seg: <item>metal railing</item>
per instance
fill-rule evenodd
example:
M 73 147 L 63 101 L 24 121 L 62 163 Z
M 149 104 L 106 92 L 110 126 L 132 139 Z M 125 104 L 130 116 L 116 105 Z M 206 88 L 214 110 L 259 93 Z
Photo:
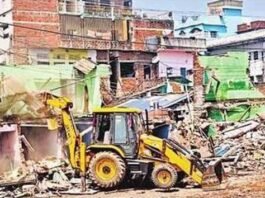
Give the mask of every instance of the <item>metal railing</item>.
M 62 37 L 60 45 L 60 47 L 66 48 L 85 49 L 100 49 L 105 50 L 109 49 L 124 50 L 129 50 L 132 48 L 132 44 L 131 42 L 123 41 L 113 41 L 93 39 L 84 38 L 68 37 Z
M 64 14 L 78 15 L 82 15 L 84 17 L 91 17 L 106 18 L 117 19 L 121 18 L 136 19 L 146 19 L 167 20 L 172 20 L 173 18 L 172 13 L 168 11 L 163 11 L 143 9 L 136 9 L 129 7 L 124 6 L 102 5 L 97 4 L 93 3 L 87 3 L 82 1 L 76 2 L 75 3 L 71 1 L 61 1 L 63 2 L 59 2 L 59 13 Z
M 221 6 L 229 6 L 242 7 L 243 5 L 243 1 L 239 0 L 224 0 L 226 1 L 218 0 L 220 1 L 212 2 L 208 3 L 208 6 L 220 7 Z

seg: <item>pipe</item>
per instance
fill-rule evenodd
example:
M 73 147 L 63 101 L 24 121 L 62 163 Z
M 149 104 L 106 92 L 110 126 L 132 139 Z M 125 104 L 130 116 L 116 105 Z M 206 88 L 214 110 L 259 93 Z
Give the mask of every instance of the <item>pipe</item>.
M 149 120 L 148 111 L 149 110 L 145 109 L 146 123 L 146 128 L 148 134 L 149 132 Z

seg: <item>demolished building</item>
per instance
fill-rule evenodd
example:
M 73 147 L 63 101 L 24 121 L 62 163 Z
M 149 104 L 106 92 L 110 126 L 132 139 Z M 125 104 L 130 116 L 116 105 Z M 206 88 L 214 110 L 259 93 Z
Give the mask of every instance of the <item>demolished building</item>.
M 21 65 L 16 67 L 10 66 L 1 66 L 0 71 L 2 78 L 9 77 L 14 77 L 21 82 L 16 82 L 7 84 L 7 81 L 1 81 L 1 97 L 4 98 L 8 97 L 10 92 L 14 94 L 19 93 L 16 90 L 19 84 L 24 85 L 26 90 L 29 92 L 43 91 L 47 91 L 51 92 L 56 95 L 69 97 L 73 101 L 74 105 L 74 114 L 79 115 L 85 114 L 91 112 L 94 107 L 101 106 L 102 100 L 100 89 L 101 81 L 105 79 L 108 80 L 111 73 L 110 74 L 109 66 L 101 64 L 102 65 L 95 66 L 87 71 L 80 71 L 80 68 L 75 70 L 75 66 L 67 65 L 57 65 L 56 67 L 40 65 L 36 66 Z M 9 86 L 8 88 L 9 92 L 7 92 L 7 88 L 4 86 Z M 18 91 L 22 92 L 21 90 Z
M 265 96 L 257 89 L 253 85 L 250 80 L 248 73 L 248 53 L 232 52 L 222 56 L 204 56 L 200 57 L 200 63 L 204 68 L 204 72 L 205 102 L 209 103 L 208 112 L 209 117 L 215 121 L 239 121 L 244 120 L 255 117 L 256 114 L 264 112 L 264 104 L 260 103 L 260 104 L 256 101 L 261 101 L 265 99 Z
M 264 145 L 263 141 L 265 136 L 264 126 L 263 122 L 264 118 L 263 114 L 265 109 L 265 97 L 251 82 L 248 71 L 248 54 L 243 52 L 230 52 L 226 54 L 217 56 L 203 56 L 199 57 L 199 61 L 197 66 L 198 72 L 195 76 L 195 85 L 198 87 L 203 87 L 203 96 L 200 91 L 195 89 L 195 96 L 200 96 L 204 101 L 201 108 L 195 108 L 195 124 L 198 130 L 205 133 L 208 138 L 212 139 L 215 143 L 213 148 L 215 156 L 224 156 L 223 159 L 225 168 L 229 174 L 235 173 L 240 170 L 249 171 L 263 169 L 265 164 L 261 159 L 264 155 Z M 203 74 L 203 76 L 198 75 L 198 73 Z
M 79 63 L 74 66 L 64 65 L 55 67 L 47 66 L 13 66 L 1 66 L 0 71 L 2 77 L 0 81 L 1 92 L 0 110 L 1 114 L 0 118 L 3 122 L 0 131 L 0 142 L 2 142 L 0 151 L 1 161 L 6 161 L 9 163 L 6 167 L 12 169 L 18 165 L 24 160 L 35 160 L 37 161 L 49 156 L 53 156 L 62 157 L 60 140 L 58 139 L 59 133 L 55 131 L 53 132 L 49 131 L 45 120 L 48 115 L 43 111 L 44 106 L 39 97 L 40 92 L 48 91 L 56 95 L 69 97 L 74 103 L 73 113 L 78 117 L 85 116 L 92 112 L 93 108 L 102 106 L 103 99 L 100 88 L 103 82 L 107 85 L 110 74 L 109 66 L 101 64 L 99 67 L 94 64 L 91 68 L 86 64 Z M 89 125 L 90 121 L 89 117 L 79 122 L 77 117 L 77 121 L 80 128 L 85 128 Z M 6 156 L 13 157 L 9 160 Z M 18 153 L 20 157 L 17 157 Z

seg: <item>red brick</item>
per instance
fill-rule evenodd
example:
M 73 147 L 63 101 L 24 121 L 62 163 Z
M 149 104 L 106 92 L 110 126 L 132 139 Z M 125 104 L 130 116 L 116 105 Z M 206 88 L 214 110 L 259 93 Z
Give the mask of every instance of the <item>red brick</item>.
M 265 85 L 263 84 L 259 84 L 254 86 L 263 94 L 265 94 Z
M 18 54 L 14 54 L 14 64 L 25 64 L 29 62 L 27 56 L 29 49 L 36 48 L 47 48 L 49 49 L 54 48 L 58 48 L 60 43 L 60 34 L 50 33 L 45 31 L 59 32 L 59 21 L 58 4 L 58 0 L 47 0 L 43 1 L 35 0 L 13 0 L 13 19 L 15 26 L 14 25 L 13 42 L 13 47 L 12 51 Z M 28 28 L 40 29 L 39 30 L 27 29 Z
M 133 42 L 134 40 L 133 49 L 136 50 L 146 50 L 145 48 L 145 44 L 144 44 L 147 38 L 155 36 L 161 36 L 163 35 L 163 31 L 167 29 L 172 30 L 172 33 L 173 35 L 174 25 L 173 21 L 169 20 L 135 20 L 132 22 L 133 30 Z
M 13 0 L 13 4 L 14 10 L 16 10 L 37 11 L 41 12 L 42 11 L 52 11 L 57 12 L 58 8 L 58 0 Z
M 13 12 L 13 20 L 16 21 L 23 21 L 39 23 L 59 23 L 59 18 L 58 13 L 53 12 L 49 13 L 44 12 L 46 13 L 39 12 L 39 13 L 27 11 L 17 11 Z

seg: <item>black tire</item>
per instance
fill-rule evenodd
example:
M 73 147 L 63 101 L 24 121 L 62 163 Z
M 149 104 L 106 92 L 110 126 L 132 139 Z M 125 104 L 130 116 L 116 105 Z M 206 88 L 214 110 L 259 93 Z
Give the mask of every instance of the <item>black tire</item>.
M 92 158 L 89 164 L 89 176 L 93 183 L 97 186 L 102 189 L 111 189 L 117 187 L 123 181 L 126 174 L 126 165 L 122 158 L 118 155 L 112 152 L 111 152 L 103 151 L 105 152 L 100 152 L 95 154 Z
M 176 182 L 177 182 L 178 176 L 176 169 L 169 164 L 158 164 L 160 165 L 156 165 L 153 170 L 151 175 L 151 179 L 153 183 L 157 188 L 168 189 L 169 189 L 175 186 Z

